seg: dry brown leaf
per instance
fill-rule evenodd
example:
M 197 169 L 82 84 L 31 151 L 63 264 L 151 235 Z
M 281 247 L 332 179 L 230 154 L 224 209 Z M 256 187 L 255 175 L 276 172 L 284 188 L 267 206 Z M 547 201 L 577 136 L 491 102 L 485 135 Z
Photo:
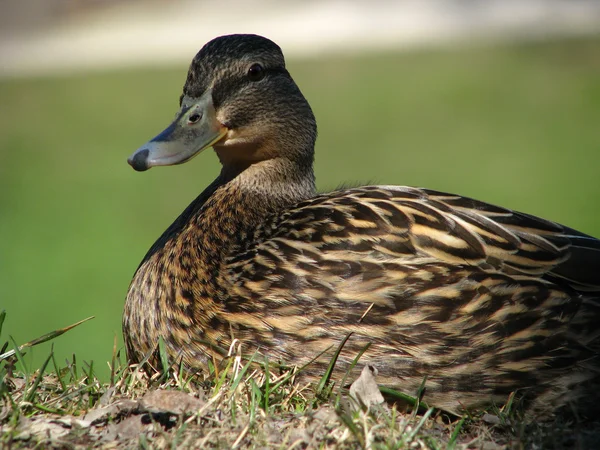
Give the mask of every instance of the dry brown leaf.
M 28 440 L 34 437 L 54 440 L 64 436 L 70 432 L 69 427 L 66 427 L 58 423 L 53 419 L 49 419 L 40 417 L 35 417 L 21 423 L 20 422 L 18 429 L 21 432 L 14 438 L 21 440 Z
M 350 395 L 359 405 L 363 405 L 368 408 L 372 405 L 380 404 L 384 402 L 384 399 L 375 380 L 375 376 L 377 375 L 377 369 L 367 364 L 363 369 L 358 379 L 351 384 L 350 391 Z
M 107 428 L 107 435 L 112 436 L 113 434 L 115 439 L 126 440 L 136 438 L 142 433 L 153 427 L 153 424 L 147 425 L 143 424 L 142 421 L 141 416 L 135 415 L 127 418 L 116 424 L 110 424 Z
M 80 429 L 84 429 L 88 428 L 92 425 L 90 421 L 83 419 L 78 418 L 71 416 L 66 416 L 59 418 L 52 420 L 53 422 L 64 426 L 69 428 Z
M 188 414 L 192 414 L 205 405 L 205 401 L 196 398 L 189 394 L 180 391 L 164 390 L 157 390 L 148 392 L 140 401 L 140 410 L 144 412 L 157 413 Z
M 92 424 L 96 424 L 107 421 L 108 419 L 116 417 L 120 415 L 135 411 L 139 409 L 139 402 L 133 400 L 123 399 L 107 406 L 93 409 L 88 411 L 84 417 L 84 421 L 88 421 Z
M 110 404 L 110 401 L 116 391 L 116 387 L 114 386 L 110 386 L 103 394 L 100 398 L 98 404 L 98 406 L 106 406 Z
M 336 422 L 339 419 L 334 408 L 328 405 L 323 405 L 314 413 L 313 418 L 318 421 L 325 424 L 332 423 Z

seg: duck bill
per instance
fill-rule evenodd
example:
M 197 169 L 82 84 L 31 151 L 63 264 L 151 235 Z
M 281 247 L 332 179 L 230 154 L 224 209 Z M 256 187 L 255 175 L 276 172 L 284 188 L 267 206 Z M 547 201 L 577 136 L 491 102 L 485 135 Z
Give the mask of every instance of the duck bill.
M 165 166 L 185 163 L 207 148 L 212 146 L 225 136 L 228 129 L 217 120 L 210 90 L 201 97 L 196 99 L 185 97 L 183 101 L 182 106 L 175 119 L 167 128 L 133 153 L 128 159 L 128 163 L 137 171 L 144 171 L 155 166 Z

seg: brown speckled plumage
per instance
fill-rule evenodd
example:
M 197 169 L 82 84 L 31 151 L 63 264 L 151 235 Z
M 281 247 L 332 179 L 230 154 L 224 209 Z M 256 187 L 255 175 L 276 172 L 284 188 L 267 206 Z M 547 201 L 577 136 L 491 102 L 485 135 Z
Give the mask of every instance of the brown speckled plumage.
M 189 111 L 201 97 L 207 98 L 223 137 L 212 143 L 223 164 L 222 173 L 182 214 L 150 249 L 137 271 L 128 292 L 123 321 L 128 357 L 137 362 L 152 351 L 161 335 L 173 360 L 182 359 L 188 368 L 204 368 L 207 360 L 226 352 L 235 337 L 249 354 L 257 350 L 273 360 L 301 366 L 329 347 L 333 348 L 306 370 L 308 376 L 319 377 L 341 339 L 352 332 L 338 364 L 340 374 L 367 342 L 372 344 L 360 361 L 378 367 L 380 383 L 414 395 L 427 375 L 425 402 L 454 413 L 504 403 L 515 389 L 525 395 L 530 412 L 549 414 L 568 403 L 584 415 L 598 407 L 600 288 L 600 241 L 561 225 L 466 198 L 424 189 L 393 186 L 368 186 L 316 195 L 312 167 L 316 127 L 310 107 L 285 69 L 283 57 L 277 45 L 259 36 L 242 35 L 217 38 L 205 46 L 193 60 L 181 99 L 182 109 L 178 119 L 151 143 L 185 139 L 194 125 Z M 140 171 L 150 167 L 148 152 L 144 147 L 129 162 Z M 251 78 L 249 66 L 259 63 L 263 71 Z

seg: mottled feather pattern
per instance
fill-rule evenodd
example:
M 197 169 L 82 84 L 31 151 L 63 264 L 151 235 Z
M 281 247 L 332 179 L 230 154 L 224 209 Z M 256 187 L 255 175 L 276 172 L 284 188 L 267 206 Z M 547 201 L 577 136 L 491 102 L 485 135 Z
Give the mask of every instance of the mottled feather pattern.
M 600 411 L 600 241 L 562 225 L 457 195 L 417 188 L 393 186 L 366 186 L 316 194 L 313 168 L 316 122 L 312 109 L 287 70 L 280 47 L 256 34 L 219 37 L 205 45 L 192 61 L 185 84 L 179 118 L 193 107 L 204 115 L 201 121 L 177 120 L 154 140 L 134 154 L 130 162 L 136 170 L 149 169 L 149 148 L 174 158 L 173 149 L 183 148 L 181 163 L 204 146 L 212 145 L 223 166 L 220 175 L 175 221 L 153 245 L 138 268 L 128 291 L 122 325 L 129 360 L 139 362 L 149 355 L 149 364 L 161 365 L 155 349 L 161 336 L 171 359 L 192 371 L 205 369 L 207 361 L 222 362 L 233 342 L 241 342 L 246 355 L 267 356 L 271 363 L 301 366 L 326 352 L 299 375 L 314 379 L 321 377 L 336 348 L 351 333 L 333 375 L 339 381 L 356 355 L 370 343 L 360 362 L 377 366 L 379 383 L 414 396 L 426 377 L 424 400 L 431 405 L 456 413 L 502 404 L 517 390 L 528 410 L 539 418 L 566 407 L 581 418 L 595 418 Z M 224 131 L 219 141 L 212 135 L 188 149 L 207 129 Z M 260 67 L 259 77 L 249 75 L 252 68 Z
M 236 337 L 248 352 L 260 351 L 272 359 L 301 366 L 329 347 L 331 351 L 306 370 L 308 375 L 319 376 L 336 346 L 350 332 L 354 333 L 343 352 L 339 367 L 342 371 L 367 342 L 373 343 L 362 361 L 377 366 L 382 384 L 414 393 L 426 375 L 428 401 L 451 412 L 507 399 L 515 384 L 535 390 L 549 389 L 541 381 L 551 373 L 563 391 L 568 381 L 560 379 L 577 360 L 595 357 L 597 342 L 583 342 L 573 325 L 587 310 L 580 308 L 585 298 L 565 283 L 556 286 L 553 271 L 569 260 L 569 238 L 559 225 L 528 217 L 526 221 L 514 220 L 515 213 L 472 200 L 421 189 L 371 186 L 323 194 L 266 217 L 252 232 L 245 231 L 228 253 L 223 266 L 206 274 L 194 273 L 194 260 L 201 256 L 188 254 L 190 247 L 205 252 L 210 243 L 182 241 L 175 248 L 163 247 L 175 265 L 167 271 L 170 288 L 146 281 L 158 309 L 167 313 L 154 330 L 146 329 L 140 333 L 156 336 L 167 333 L 174 349 L 190 366 L 201 366 L 217 347 L 222 354 Z M 221 226 L 234 218 L 234 212 L 221 218 Z M 187 289 L 176 288 L 177 284 L 193 286 Z M 138 319 L 144 329 L 143 313 Z M 195 334 L 187 332 L 194 325 Z
M 363 187 L 319 196 L 286 211 L 258 230 L 248 246 L 229 263 L 230 277 L 237 288 L 229 303 L 254 299 L 265 310 L 248 312 L 286 318 L 266 320 L 261 347 L 268 347 L 273 335 L 278 335 L 283 360 L 294 356 L 298 344 L 321 352 L 350 332 L 368 337 L 375 344 L 363 360 L 378 367 L 383 383 L 416 393 L 421 378 L 428 376 L 428 394 L 439 406 L 454 412 L 469 404 L 469 392 L 477 391 L 472 406 L 506 398 L 515 383 L 534 388 L 540 383 L 536 370 L 554 370 L 557 377 L 578 358 L 565 343 L 579 338 L 569 325 L 579 310 L 582 299 L 542 279 L 529 277 L 551 272 L 569 257 L 568 237 L 561 236 L 561 226 L 529 217 L 529 222 L 514 224 L 512 212 L 468 199 L 412 188 Z M 345 353 L 348 363 L 367 340 L 357 337 Z M 301 301 L 303 308 L 291 317 L 287 306 Z M 447 391 L 462 391 L 464 395 L 457 400 L 455 392 L 443 398 Z M 299 365 L 310 360 L 310 353 L 298 361 Z M 391 355 L 388 342 L 398 343 Z M 315 377 L 323 367 L 315 367 Z

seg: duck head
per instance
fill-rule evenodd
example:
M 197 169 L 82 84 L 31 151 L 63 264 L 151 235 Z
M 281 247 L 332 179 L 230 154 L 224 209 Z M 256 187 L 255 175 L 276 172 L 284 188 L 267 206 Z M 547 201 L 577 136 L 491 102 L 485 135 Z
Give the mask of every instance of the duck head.
M 136 171 L 144 171 L 155 166 L 180 164 L 188 161 L 208 147 L 213 147 L 225 169 L 232 168 L 238 173 L 256 162 L 281 158 L 312 168 L 316 130 L 315 118 L 308 103 L 286 69 L 284 57 L 280 48 L 273 42 L 258 35 L 230 35 L 216 38 L 205 45 L 197 54 L 191 63 L 180 100 L 180 108 L 174 120 L 167 128 L 141 147 L 129 157 L 128 162 Z

